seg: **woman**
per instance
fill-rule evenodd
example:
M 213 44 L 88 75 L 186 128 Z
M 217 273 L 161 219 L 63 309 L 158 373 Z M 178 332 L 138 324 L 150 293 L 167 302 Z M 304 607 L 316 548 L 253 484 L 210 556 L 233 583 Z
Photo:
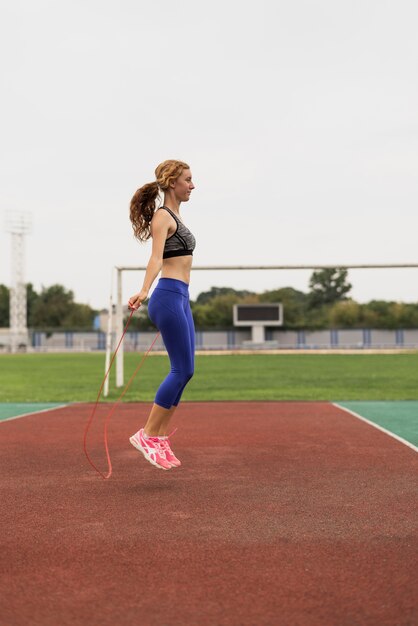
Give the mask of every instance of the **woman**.
M 182 161 L 168 160 L 157 166 L 155 172 L 156 180 L 138 189 L 131 200 L 130 217 L 135 236 L 140 242 L 152 238 L 152 250 L 141 291 L 130 298 L 128 305 L 130 309 L 138 309 L 147 297 L 153 283 L 161 269 L 161 277 L 149 300 L 148 307 L 149 317 L 160 331 L 170 359 L 171 371 L 158 388 L 153 406 L 145 426 L 129 438 L 132 445 L 138 449 L 151 464 L 165 470 L 182 465 L 172 451 L 166 432 L 169 422 L 178 405 L 184 389 L 194 372 L 194 354 L 195 344 L 194 325 L 190 307 L 188 289 L 195 238 L 182 222 L 180 215 L 180 204 L 188 201 L 194 187 L 190 167 Z M 156 210 L 156 203 L 160 188 L 164 193 L 164 204 Z

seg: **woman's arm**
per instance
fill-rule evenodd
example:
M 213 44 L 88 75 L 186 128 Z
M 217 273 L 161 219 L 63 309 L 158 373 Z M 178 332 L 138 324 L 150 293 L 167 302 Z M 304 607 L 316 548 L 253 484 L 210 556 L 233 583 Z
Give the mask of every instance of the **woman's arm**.
M 128 302 L 129 308 L 136 310 L 148 296 L 149 291 L 155 279 L 161 270 L 163 261 L 163 252 L 168 233 L 171 220 L 169 214 L 165 211 L 157 211 L 153 217 L 151 223 L 152 249 L 151 256 L 148 263 L 141 291 L 130 298 Z

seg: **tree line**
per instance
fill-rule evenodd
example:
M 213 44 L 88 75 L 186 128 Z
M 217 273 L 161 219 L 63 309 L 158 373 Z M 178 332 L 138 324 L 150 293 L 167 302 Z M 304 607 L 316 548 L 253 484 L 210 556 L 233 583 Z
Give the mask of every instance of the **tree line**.
M 28 327 L 33 329 L 92 330 L 93 322 L 97 312 L 88 305 L 74 302 L 74 292 L 58 284 L 42 288 L 39 294 L 34 288 L 30 282 L 26 285 L 27 307 L 27 321 Z M 9 288 L 4 285 L 0 285 L 0 327 L 9 327 L 9 311 L 10 293 Z
M 401 329 L 418 328 L 418 303 L 409 304 L 391 301 L 373 300 L 366 304 L 359 304 L 348 296 L 353 286 L 348 282 L 348 270 L 336 268 L 314 271 L 310 277 L 308 294 L 290 287 L 285 287 L 259 293 L 246 290 L 241 291 L 226 287 L 212 287 L 209 291 L 201 293 L 191 305 L 196 328 L 202 330 L 233 329 L 233 305 L 238 303 L 253 304 L 268 302 L 283 304 L 284 318 L 283 329 L 296 330 L 302 329 L 315 330 L 334 328 L 342 329 L 357 328 Z M 146 307 L 142 307 L 135 319 L 131 322 L 131 326 L 144 330 L 154 328 L 148 318 Z
M 270 302 L 279 302 L 283 304 L 284 316 L 284 329 L 300 329 L 315 330 L 331 328 L 366 328 L 399 329 L 418 328 L 418 303 L 404 303 L 392 301 L 373 300 L 365 304 L 358 303 L 348 296 L 353 286 L 348 282 L 348 270 L 336 268 L 314 271 L 309 282 L 309 289 L 307 293 L 288 286 L 260 293 L 247 290 L 239 290 L 229 287 L 213 287 L 208 291 L 200 293 L 195 301 L 190 301 L 196 328 L 201 330 L 228 329 L 233 328 L 233 305 L 238 303 L 251 304 Z M 93 321 L 98 312 L 87 305 L 74 302 L 74 293 L 60 285 L 44 286 L 39 294 L 34 290 L 33 285 L 27 284 L 27 297 L 28 327 L 34 329 L 89 330 L 93 329 Z M 9 288 L 0 284 L 0 327 L 9 326 Z M 130 329 L 147 330 L 154 328 L 148 317 L 146 302 L 132 318 Z

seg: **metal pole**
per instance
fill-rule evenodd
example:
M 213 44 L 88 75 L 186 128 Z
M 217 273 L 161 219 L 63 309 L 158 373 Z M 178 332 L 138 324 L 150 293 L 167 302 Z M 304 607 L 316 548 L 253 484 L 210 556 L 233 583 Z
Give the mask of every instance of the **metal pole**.
M 116 317 L 116 337 L 118 342 L 123 332 L 123 319 L 122 296 L 122 269 L 117 267 L 117 294 Z M 121 387 L 124 383 L 124 361 L 123 357 L 124 351 L 123 343 L 122 341 L 116 356 L 116 387 Z

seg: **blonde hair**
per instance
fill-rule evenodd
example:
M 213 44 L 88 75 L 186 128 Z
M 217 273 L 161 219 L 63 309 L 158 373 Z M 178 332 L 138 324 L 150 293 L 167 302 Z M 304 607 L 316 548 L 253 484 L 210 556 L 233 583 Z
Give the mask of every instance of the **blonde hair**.
M 156 201 L 159 196 L 159 190 L 165 191 L 169 188 L 170 184 L 178 178 L 185 169 L 190 169 L 189 165 L 184 162 L 176 160 L 166 160 L 157 166 L 155 170 L 156 180 L 150 183 L 144 185 L 136 191 L 130 202 L 130 218 L 134 232 L 134 236 L 141 241 L 146 241 L 150 236 L 150 224 L 156 208 Z

